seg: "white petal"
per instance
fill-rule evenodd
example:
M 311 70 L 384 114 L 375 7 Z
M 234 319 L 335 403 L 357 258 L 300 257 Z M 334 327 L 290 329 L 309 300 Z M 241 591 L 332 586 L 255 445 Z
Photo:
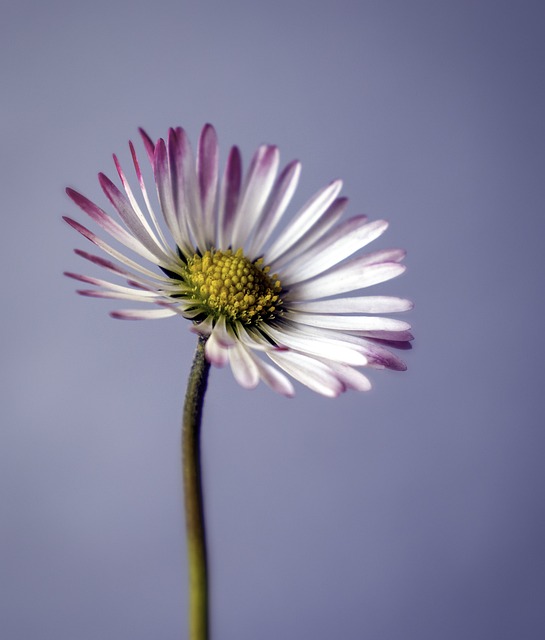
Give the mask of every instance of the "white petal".
M 350 345 L 341 339 L 337 339 L 325 338 L 317 340 L 314 336 L 305 334 L 304 330 L 289 327 L 284 330 L 278 329 L 268 326 L 262 330 L 279 345 L 308 354 L 341 362 L 358 366 L 365 366 L 368 360 L 359 347 Z
M 413 308 L 413 303 L 406 299 L 388 296 L 362 296 L 358 297 L 339 298 L 314 301 L 295 301 L 291 303 L 292 308 L 297 311 L 325 314 L 330 313 L 390 313 L 407 311 Z
M 318 298 L 322 298 L 357 290 L 362 289 L 392 279 L 405 271 L 405 266 L 396 262 L 388 262 L 366 266 L 361 264 L 365 256 L 341 265 L 328 273 L 302 283 L 291 286 L 284 300 L 292 300 Z
M 272 352 L 268 354 L 269 358 L 290 375 L 297 380 L 314 391 L 328 397 L 336 397 L 346 390 L 346 386 L 332 370 L 332 369 L 322 362 L 313 358 L 297 353 L 288 351 L 286 352 Z
M 372 386 L 368 378 L 361 372 L 347 365 L 340 364 L 335 362 L 328 361 L 327 364 L 335 373 L 348 389 L 349 388 L 359 391 L 369 391 Z
M 191 323 L 189 326 L 189 331 L 197 335 L 202 336 L 207 338 L 211 335 L 214 328 L 211 318 L 207 318 L 202 321 L 198 323 Z
M 228 361 L 228 349 L 215 340 L 212 334 L 208 339 L 205 346 L 205 352 L 206 358 L 214 367 L 223 368 Z
M 311 247 L 322 238 L 326 235 L 329 230 L 339 221 L 347 207 L 348 203 L 348 198 L 337 198 L 329 207 L 319 220 L 288 250 L 284 252 L 272 262 L 269 264 L 271 268 L 272 272 L 279 272 L 292 260 Z
M 287 397 L 292 397 L 295 393 L 294 387 L 288 378 L 274 367 L 268 364 L 263 362 L 256 357 L 254 361 L 259 371 L 259 374 L 262 380 L 272 389 L 276 392 Z
M 372 331 L 376 330 L 397 331 L 401 332 L 410 330 L 410 325 L 404 321 L 385 317 L 369 316 L 360 316 L 324 315 L 304 313 L 290 312 L 286 314 L 286 319 L 306 325 L 346 331 Z
M 388 225 L 385 221 L 366 222 L 366 217 L 360 218 L 356 217 L 347 221 L 338 227 L 330 234 L 317 243 L 310 249 L 304 252 L 287 267 L 282 273 L 282 285 L 288 285 L 306 280 L 329 269 L 362 248 L 381 235 L 386 229 Z
M 261 333 L 254 329 L 247 328 L 241 325 L 237 326 L 237 336 L 240 341 L 252 350 L 263 351 L 268 351 L 272 349 L 277 349 L 280 347 L 273 346 L 269 340 L 265 339 Z
M 369 265 L 390 262 L 401 262 L 406 255 L 406 251 L 401 249 L 384 249 L 369 253 L 364 256 L 361 256 L 360 265 Z
M 251 261 L 262 254 L 263 247 L 281 219 L 288 205 L 292 198 L 298 183 L 301 171 L 301 163 L 294 161 L 285 167 L 285 168 L 278 178 L 273 188 L 269 201 L 263 210 L 261 217 L 258 223 L 254 237 L 248 249 L 247 254 Z
M 317 342 L 331 340 L 341 340 L 344 345 L 352 345 L 368 359 L 368 366 L 404 371 L 407 367 L 403 361 L 374 339 L 370 339 L 361 335 L 356 335 L 354 332 L 350 333 L 341 333 L 335 330 L 317 327 L 306 326 L 300 330 L 296 324 L 290 326 L 288 323 L 286 331 L 294 332 L 297 336 L 302 333 L 308 338 L 312 338 Z M 409 338 L 401 338 L 406 341 Z
M 342 186 L 342 181 L 337 180 L 321 190 L 311 198 L 295 216 L 293 220 L 282 232 L 278 238 L 266 252 L 264 260 L 266 264 L 270 264 L 279 256 L 286 251 L 302 237 L 317 221 L 327 210 L 337 196 Z
M 254 360 L 246 349 L 242 344 L 238 343 L 229 349 L 229 360 L 234 377 L 241 386 L 247 389 L 255 388 L 259 382 L 260 377 L 258 368 Z
M 213 330 L 205 344 L 205 354 L 208 361 L 216 367 L 223 367 L 227 362 L 229 358 L 229 348 L 231 348 L 221 341 L 221 332 Z

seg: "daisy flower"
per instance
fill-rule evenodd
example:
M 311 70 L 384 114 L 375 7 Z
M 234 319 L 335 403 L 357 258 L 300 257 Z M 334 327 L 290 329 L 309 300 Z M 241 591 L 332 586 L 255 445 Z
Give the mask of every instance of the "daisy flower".
M 109 244 L 74 219 L 64 220 L 110 257 L 106 258 L 77 249 L 75 253 L 122 280 L 116 282 L 73 273 L 65 274 L 94 288 L 78 291 L 82 295 L 148 304 L 148 308 L 127 309 L 113 312 L 112 317 L 124 319 L 157 319 L 180 315 L 190 321 L 192 330 L 204 338 L 207 362 L 219 367 L 229 364 L 236 380 L 245 388 L 254 388 L 261 380 L 280 393 L 290 397 L 295 391 L 289 376 L 319 393 L 333 398 L 348 389 L 369 390 L 370 384 L 360 367 L 406 369 L 405 364 L 388 347 L 404 347 L 412 338 L 407 322 L 382 315 L 410 310 L 412 302 L 398 297 L 358 294 L 361 290 L 396 277 L 404 271 L 404 251 L 397 249 L 360 252 L 388 228 L 385 220 L 369 221 L 363 214 L 342 220 L 348 199 L 339 196 L 342 183 L 337 179 L 313 195 L 296 214 L 286 214 L 300 176 L 301 164 L 294 160 L 279 172 L 279 151 L 274 145 L 259 146 L 244 174 L 239 148 L 231 148 L 221 178 L 219 172 L 217 135 L 209 123 L 202 129 L 195 157 L 184 129 L 170 129 L 167 139 L 155 142 L 142 130 L 141 137 L 154 174 L 156 198 L 148 190 L 133 144 L 129 144 L 140 193 L 135 193 L 115 156 L 114 160 L 122 188 L 100 173 L 99 183 L 118 216 L 119 222 L 76 190 L 66 189 L 71 199 L 117 243 Z

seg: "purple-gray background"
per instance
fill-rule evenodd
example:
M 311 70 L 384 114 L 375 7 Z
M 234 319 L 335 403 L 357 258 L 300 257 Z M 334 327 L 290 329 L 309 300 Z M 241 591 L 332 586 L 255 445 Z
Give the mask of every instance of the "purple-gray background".
M 2 417 L 0 445 L 0 635 L 7 640 L 139 640 L 185 638 L 186 571 L 179 483 L 179 420 L 184 387 L 195 340 L 182 320 L 122 324 L 106 314 L 117 305 L 77 297 L 62 271 L 88 269 L 70 250 L 89 247 L 59 217 L 77 212 L 62 190 L 68 184 L 106 205 L 95 176 L 100 169 L 113 177 L 112 151 L 130 168 L 127 142 L 141 125 L 158 138 L 172 125 L 184 125 L 195 142 L 204 122 L 216 124 L 223 152 L 238 143 L 247 161 L 260 142 L 278 143 L 285 163 L 296 157 L 304 163 L 298 203 L 333 178 L 344 177 L 351 212 L 389 219 L 391 229 L 376 245 L 408 248 L 408 273 L 380 289 L 416 300 L 411 319 L 417 338 L 406 374 L 375 372 L 372 392 L 328 401 L 300 387 L 294 400 L 283 399 L 262 386 L 251 393 L 237 387 L 228 371 L 213 371 L 206 408 L 203 448 L 212 582 L 213 640 L 383 639 L 387 640 L 538 639 L 545 637 L 543 285 L 545 134 L 545 11 L 540 1 L 314 1 L 44 2 L 12 2 L 4 3 L 0 28 L 1 101 Z

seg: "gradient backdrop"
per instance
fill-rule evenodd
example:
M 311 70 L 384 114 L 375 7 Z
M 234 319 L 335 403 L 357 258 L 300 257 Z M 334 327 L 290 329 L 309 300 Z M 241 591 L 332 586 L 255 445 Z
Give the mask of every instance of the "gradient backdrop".
M 261 386 L 251 393 L 238 387 L 228 371 L 213 371 L 206 405 L 203 449 L 211 566 L 213 640 L 474 640 L 539 640 L 545 636 L 544 331 L 545 8 L 540 1 L 340 0 L 89 2 L 7 0 L 0 23 L 2 282 L 0 480 L 0 636 L 8 640 L 140 640 L 185 638 L 186 570 L 179 467 L 179 418 L 195 338 L 181 319 L 126 324 L 107 317 L 116 304 L 77 297 L 63 270 L 91 270 L 71 250 L 88 244 L 60 221 L 61 214 L 81 215 L 63 192 L 69 184 L 106 206 L 96 179 L 98 170 L 114 176 L 112 151 L 130 168 L 127 142 L 141 125 L 158 138 L 172 125 L 184 125 L 194 141 L 207 120 L 217 125 L 224 160 L 229 145 L 239 144 L 247 161 L 261 142 L 278 143 L 284 163 L 298 157 L 304 165 L 296 206 L 334 177 L 344 177 L 351 213 L 387 218 L 392 226 L 374 247 L 403 246 L 408 249 L 408 273 L 379 290 L 413 298 L 417 305 L 410 317 L 417 337 L 406 374 L 373 372 L 374 390 L 328 401 L 299 386 L 296 398 L 288 401 Z

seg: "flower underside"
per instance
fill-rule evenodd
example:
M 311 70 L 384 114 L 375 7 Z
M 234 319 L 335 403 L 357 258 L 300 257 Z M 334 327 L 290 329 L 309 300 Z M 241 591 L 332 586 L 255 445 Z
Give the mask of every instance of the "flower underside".
M 184 297 L 194 302 L 196 309 L 201 309 L 203 314 L 216 320 L 222 317 L 230 324 L 240 323 L 254 326 L 261 322 L 275 319 L 281 312 L 282 300 L 280 296 L 282 287 L 277 275 L 269 275 L 270 267 L 264 266 L 262 257 L 251 262 L 240 248 L 234 252 L 230 249 L 223 251 L 213 249 L 206 251 L 203 255 L 197 254 L 188 259 L 183 271 L 183 279 L 187 289 L 184 293 Z

